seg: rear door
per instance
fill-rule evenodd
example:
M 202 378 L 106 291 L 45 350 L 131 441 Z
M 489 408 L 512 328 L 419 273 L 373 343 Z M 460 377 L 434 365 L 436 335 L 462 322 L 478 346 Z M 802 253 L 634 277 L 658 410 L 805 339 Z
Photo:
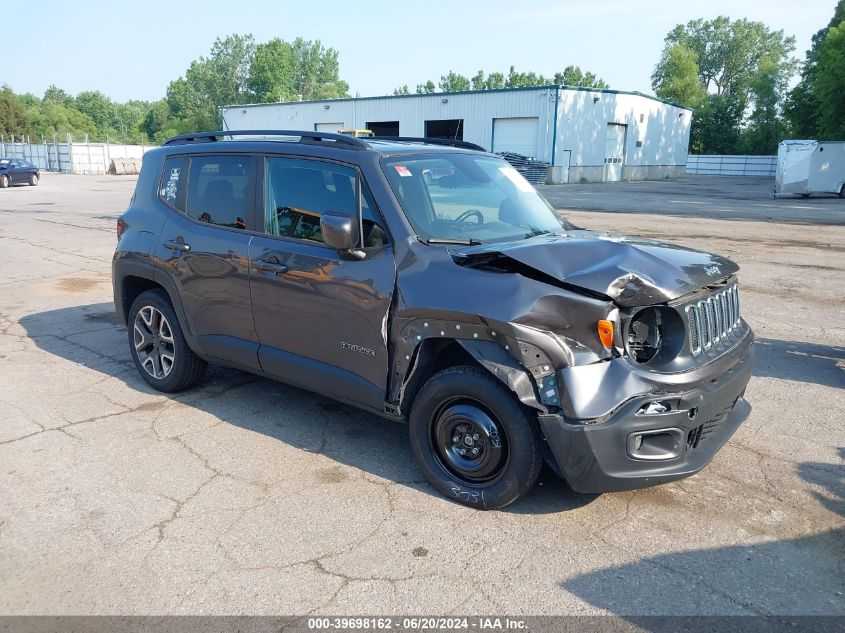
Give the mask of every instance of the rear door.
M 162 268 L 174 280 L 191 330 L 203 354 L 249 369 L 258 369 L 257 353 L 258 341 L 252 317 L 248 252 L 251 235 L 247 231 L 255 200 L 255 159 L 247 155 L 216 155 L 174 156 L 166 161 L 160 187 L 160 201 L 173 209 L 161 232 L 156 254 Z
M 254 236 L 249 249 L 254 320 L 260 343 L 259 358 L 264 371 L 287 382 L 343 400 L 382 411 L 387 380 L 388 354 L 386 342 L 387 319 L 395 281 L 393 251 L 380 217 L 354 166 L 320 160 L 272 156 L 264 161 L 264 236 Z M 344 256 L 323 244 L 319 217 L 326 212 L 359 215 L 359 200 L 363 200 L 363 259 Z

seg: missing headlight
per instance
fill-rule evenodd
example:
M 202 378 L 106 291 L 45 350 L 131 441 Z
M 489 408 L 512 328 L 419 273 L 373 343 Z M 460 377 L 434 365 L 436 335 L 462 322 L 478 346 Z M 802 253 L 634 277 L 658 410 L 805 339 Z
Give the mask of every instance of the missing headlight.
M 637 312 L 628 324 L 626 339 L 626 347 L 629 355 L 637 362 L 641 364 L 667 362 L 676 356 L 683 344 L 685 330 L 683 321 L 678 313 L 670 308 L 660 306 L 646 308 Z

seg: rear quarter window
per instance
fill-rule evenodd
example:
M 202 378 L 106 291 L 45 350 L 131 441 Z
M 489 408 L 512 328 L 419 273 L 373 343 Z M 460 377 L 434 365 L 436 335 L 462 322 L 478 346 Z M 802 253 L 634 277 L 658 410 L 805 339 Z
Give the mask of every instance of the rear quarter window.
M 187 165 L 188 161 L 187 157 L 171 157 L 166 160 L 162 175 L 159 196 L 160 200 L 169 206 L 180 211 L 185 211 L 185 193 L 187 177 Z

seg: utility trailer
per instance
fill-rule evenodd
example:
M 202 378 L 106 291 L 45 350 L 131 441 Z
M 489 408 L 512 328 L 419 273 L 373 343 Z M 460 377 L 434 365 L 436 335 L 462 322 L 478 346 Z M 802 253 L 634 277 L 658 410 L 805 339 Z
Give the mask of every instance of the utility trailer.
M 804 197 L 819 193 L 838 194 L 840 198 L 845 198 L 845 141 L 822 142 L 811 140 L 786 140 L 779 143 L 775 187 L 772 195 L 792 194 Z

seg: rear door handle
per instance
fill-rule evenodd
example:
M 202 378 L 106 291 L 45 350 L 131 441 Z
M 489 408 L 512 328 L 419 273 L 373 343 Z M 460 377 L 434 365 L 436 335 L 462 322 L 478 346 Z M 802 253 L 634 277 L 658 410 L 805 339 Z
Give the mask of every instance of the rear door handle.
M 182 241 L 176 240 L 170 240 L 163 242 L 164 247 L 168 249 L 180 252 L 185 252 L 190 251 L 190 245 Z
M 280 262 L 276 256 L 271 256 L 266 259 L 260 258 L 252 261 L 253 269 L 280 274 L 284 273 L 288 271 L 288 267 Z

